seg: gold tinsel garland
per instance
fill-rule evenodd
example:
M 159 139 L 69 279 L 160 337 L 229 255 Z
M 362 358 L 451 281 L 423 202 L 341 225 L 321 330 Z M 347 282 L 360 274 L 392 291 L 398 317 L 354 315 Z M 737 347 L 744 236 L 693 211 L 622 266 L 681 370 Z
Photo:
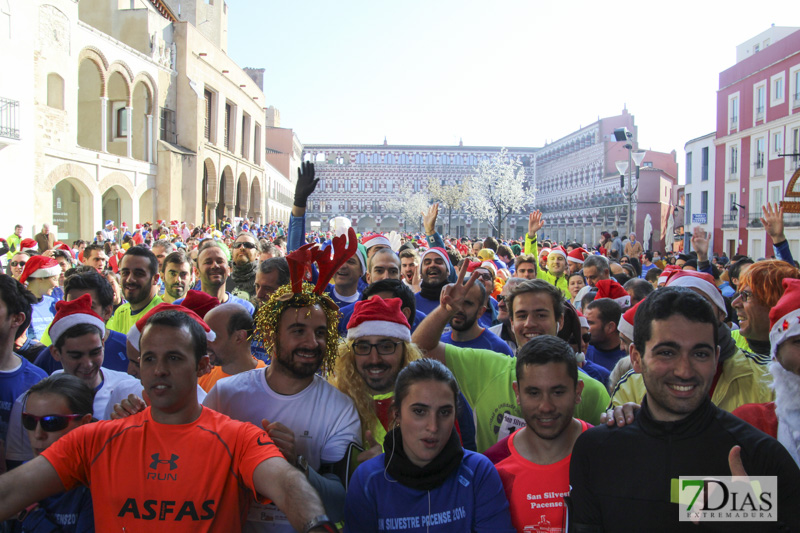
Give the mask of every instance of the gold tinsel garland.
M 303 282 L 301 293 L 293 293 L 290 284 L 279 287 L 270 297 L 268 301 L 259 308 L 254 317 L 255 329 L 253 336 L 264 348 L 271 358 L 277 346 L 277 332 L 280 319 L 286 309 L 293 308 L 297 309 L 319 305 L 326 314 L 327 322 L 327 332 L 326 347 L 321 367 L 322 375 L 326 376 L 333 371 L 335 361 L 337 357 L 339 340 L 338 325 L 340 314 L 337 306 L 327 293 L 315 294 L 313 285 Z

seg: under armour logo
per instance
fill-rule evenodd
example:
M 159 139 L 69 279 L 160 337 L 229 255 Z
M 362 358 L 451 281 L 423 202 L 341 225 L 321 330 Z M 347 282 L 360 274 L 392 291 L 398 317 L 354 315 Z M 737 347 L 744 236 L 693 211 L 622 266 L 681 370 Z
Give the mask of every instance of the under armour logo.
M 151 455 L 153 461 L 150 465 L 150 469 L 156 469 L 159 464 L 170 464 L 170 470 L 174 470 L 177 469 L 177 460 L 179 456 L 171 453 L 171 458 L 168 460 L 160 460 L 160 453 L 156 453 Z

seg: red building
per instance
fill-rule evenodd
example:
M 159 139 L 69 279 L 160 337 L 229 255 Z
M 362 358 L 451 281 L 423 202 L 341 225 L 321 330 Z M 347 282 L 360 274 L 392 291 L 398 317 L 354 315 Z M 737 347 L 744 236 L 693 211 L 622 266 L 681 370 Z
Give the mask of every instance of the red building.
M 783 200 L 786 187 L 800 160 L 797 156 L 787 157 L 783 154 L 800 154 L 800 31 L 796 28 L 774 27 L 737 47 L 737 63 L 720 74 L 717 96 L 716 155 L 714 229 L 714 252 L 724 252 L 730 257 L 736 254 L 746 254 L 755 258 L 771 256 L 771 241 L 760 223 L 761 209 L 767 202 L 776 203 Z M 790 213 L 786 216 L 787 236 L 793 254 L 800 254 L 800 215 Z

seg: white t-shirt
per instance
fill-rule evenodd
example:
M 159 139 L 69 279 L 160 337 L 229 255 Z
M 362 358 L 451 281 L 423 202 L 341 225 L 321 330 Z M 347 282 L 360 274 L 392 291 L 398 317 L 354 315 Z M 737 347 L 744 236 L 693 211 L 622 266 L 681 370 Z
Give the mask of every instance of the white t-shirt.
M 6 456 L 8 460 L 19 461 L 26 461 L 34 458 L 27 432 L 21 425 L 21 416 L 24 409 L 24 393 L 16 399 L 12 408 L 7 441 L 7 451 Z M 126 373 L 105 368 L 101 368 L 103 379 L 101 386 L 95 393 L 93 404 L 93 417 L 99 420 L 107 420 L 107 406 L 112 395 L 116 389 L 140 383 L 136 379 Z M 52 375 L 63 373 L 63 369 L 55 370 Z
M 281 423 L 293 431 L 295 437 L 296 453 L 304 457 L 312 469 L 319 470 L 321 463 L 336 463 L 342 459 L 350 443 L 361 443 L 361 430 L 359 417 L 352 400 L 319 376 L 315 375 L 312 383 L 299 393 L 287 396 L 276 393 L 267 385 L 265 369 L 260 368 L 220 379 L 209 392 L 203 405 L 237 420 L 249 422 L 261 427 L 261 419 Z M 294 532 L 283 513 L 272 504 L 264 506 L 252 502 L 246 531 Z

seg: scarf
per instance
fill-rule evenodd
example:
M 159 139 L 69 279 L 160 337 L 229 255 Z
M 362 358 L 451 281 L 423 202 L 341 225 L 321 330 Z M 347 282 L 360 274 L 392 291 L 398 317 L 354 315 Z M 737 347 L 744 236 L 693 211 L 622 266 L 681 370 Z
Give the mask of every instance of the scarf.
M 777 439 L 788 451 L 796 463 L 800 464 L 800 407 L 797 400 L 800 395 L 800 377 L 787 370 L 777 361 L 772 361 L 769 365 L 769 369 L 773 377 L 773 385 L 776 396 L 775 401 L 778 424 Z
M 430 284 L 423 280 L 420 285 L 420 293 L 423 298 L 434 301 L 439 302 L 441 292 L 444 286 L 448 284 L 448 280 L 440 284 Z
M 455 428 L 451 433 L 450 437 L 442 451 L 429 463 L 423 467 L 413 464 L 404 451 L 401 429 L 397 426 L 385 436 L 384 443 L 384 457 L 386 472 L 403 485 L 416 490 L 428 491 L 441 486 L 450 475 L 460 466 L 464 453 Z
M 234 264 L 231 274 L 231 277 L 236 284 L 237 285 L 245 285 L 249 283 L 253 283 L 258 266 L 257 262 L 249 262 L 242 265 Z

